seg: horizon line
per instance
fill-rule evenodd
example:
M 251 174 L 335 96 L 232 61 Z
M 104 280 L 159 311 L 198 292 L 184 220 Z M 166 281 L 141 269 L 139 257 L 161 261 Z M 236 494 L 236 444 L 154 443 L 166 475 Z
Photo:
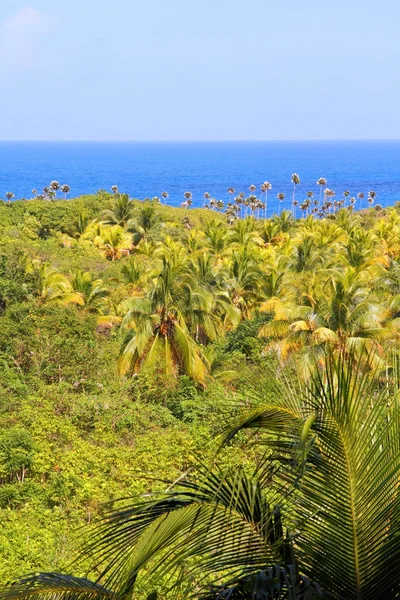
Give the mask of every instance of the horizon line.
M 0 143 L 264 143 L 297 142 L 301 143 L 314 142 L 328 142 L 332 143 L 337 142 L 399 142 L 400 138 L 316 138 L 310 139 L 281 138 L 277 139 L 175 139 L 131 139 L 127 140 L 121 139 L 45 139 L 27 139 L 23 140 L 17 139 L 0 139 Z

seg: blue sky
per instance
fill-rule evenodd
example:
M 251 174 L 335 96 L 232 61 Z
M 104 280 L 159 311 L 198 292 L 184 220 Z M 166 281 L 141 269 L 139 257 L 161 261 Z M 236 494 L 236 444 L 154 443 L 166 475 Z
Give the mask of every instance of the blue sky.
M 312 0 L 116 0 L 26 0 L 3 0 L 0 4 L 0 140 L 162 140 L 349 139 L 400 138 L 400 84 L 398 23 L 400 19 L 400 3 L 396 0 L 338 0 L 334 1 Z

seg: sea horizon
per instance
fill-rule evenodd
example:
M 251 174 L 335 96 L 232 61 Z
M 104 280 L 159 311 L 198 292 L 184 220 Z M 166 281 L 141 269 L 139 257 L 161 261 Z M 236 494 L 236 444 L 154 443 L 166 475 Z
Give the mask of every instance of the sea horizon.
M 168 203 L 178 207 L 184 200 L 184 193 L 189 190 L 193 195 L 193 207 L 203 206 L 205 191 L 218 200 L 229 201 L 228 187 L 234 188 L 236 193 L 250 194 L 249 185 L 255 185 L 259 193 L 261 183 L 268 181 L 273 185 L 268 197 L 270 212 L 278 211 L 277 193 L 285 193 L 283 208 L 291 207 L 292 195 L 291 175 L 298 172 L 301 183 L 297 187 L 296 197 L 301 203 L 309 190 L 316 195 L 320 192 L 316 182 L 321 176 L 327 179 L 327 187 L 335 191 L 335 199 L 340 199 L 346 189 L 354 197 L 361 191 L 365 196 L 364 206 L 357 203 L 356 208 L 366 208 L 368 191 L 376 191 L 376 202 L 386 207 L 400 200 L 400 140 L 393 139 L 385 140 L 342 140 L 173 140 L 139 140 L 135 141 L 121 140 L 68 140 L 50 141 L 18 140 L 0 141 L 0 199 L 9 191 L 17 198 L 31 198 L 33 188 L 40 193 L 53 179 L 71 187 L 71 197 L 94 193 L 99 190 L 108 190 L 116 184 L 120 191 L 140 199 L 159 197 L 165 191 L 169 194 Z

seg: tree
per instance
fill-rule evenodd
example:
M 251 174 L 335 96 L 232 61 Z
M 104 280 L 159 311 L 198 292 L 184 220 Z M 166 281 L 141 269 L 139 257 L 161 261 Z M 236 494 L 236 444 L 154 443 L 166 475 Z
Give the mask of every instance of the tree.
M 184 203 L 185 207 L 188 208 L 192 205 L 192 198 L 193 196 L 191 192 L 188 191 L 184 193 L 185 202 Z
M 50 190 L 54 193 L 54 197 L 56 197 L 57 192 L 60 188 L 60 184 L 58 181 L 54 180 L 49 185 Z
M 169 195 L 165 190 L 161 195 L 165 202 L 166 204 L 167 202 L 167 198 L 168 200 Z
M 292 201 L 294 214 L 294 218 L 296 218 L 296 209 L 295 211 L 296 203 L 295 205 L 296 200 L 295 196 L 296 192 L 296 188 L 300 183 L 300 178 L 298 174 L 297 173 L 293 173 L 291 177 L 291 181 L 293 184 L 293 190 Z
M 261 310 L 274 313 L 274 319 L 261 328 L 259 335 L 269 340 L 266 350 L 275 347 L 284 363 L 292 354 L 296 355 L 303 374 L 310 372 L 310 364 L 318 364 L 328 351 L 335 355 L 343 353 L 353 354 L 358 361 L 362 361 L 372 369 L 383 368 L 382 348 L 378 342 L 385 338 L 385 332 L 382 323 L 385 314 L 383 305 L 376 302 L 365 285 L 366 273 L 360 273 L 355 268 L 349 267 L 341 269 L 326 270 L 328 285 L 307 294 L 308 305 L 302 305 L 272 297 L 262 305 Z M 299 298 L 299 293 L 294 293 Z
M 322 177 L 317 180 L 317 184 L 320 188 L 320 193 L 319 202 L 320 206 L 322 203 L 322 199 L 323 191 L 327 184 L 327 180 L 323 177 Z
M 134 214 L 134 204 L 127 194 L 117 195 L 112 204 L 112 208 L 107 210 L 103 211 L 102 217 L 105 224 L 118 225 L 124 227 L 133 216 Z
M 63 192 L 66 200 L 68 194 L 70 191 L 70 186 L 66 184 L 64 184 L 61 187 L 62 194 Z
M 50 277 L 50 286 L 46 281 L 46 301 L 52 303 L 71 304 L 75 304 L 88 310 L 88 312 L 101 313 L 104 306 L 104 300 L 108 297 L 109 293 L 108 289 L 104 286 L 102 280 L 93 278 L 90 272 L 85 272 L 79 269 L 70 274 L 69 278 L 50 271 L 47 275 L 47 282 Z
M 9 205 L 10 205 L 11 201 L 14 197 L 14 193 L 10 192 L 6 192 L 6 194 L 5 195 Z
M 279 202 L 279 214 L 281 213 L 282 209 L 282 204 L 285 198 L 285 194 L 281 192 L 277 194 L 277 198 Z
M 204 383 L 207 373 L 207 365 L 200 348 L 191 336 L 188 326 L 188 322 L 196 308 L 207 304 L 205 294 L 195 289 L 194 282 L 186 267 L 163 258 L 161 270 L 156 274 L 150 292 L 143 298 L 132 297 L 123 302 L 125 316 L 122 322 L 122 332 L 125 334 L 118 365 L 120 375 L 130 375 L 142 368 L 160 368 L 168 375 L 173 375 L 182 370 L 199 383 Z
M 142 205 L 132 214 L 132 218 L 127 222 L 128 230 L 133 233 L 133 241 L 136 245 L 143 239 L 147 239 L 151 232 L 159 225 L 161 220 L 160 215 L 156 210 L 154 204 L 147 202 Z

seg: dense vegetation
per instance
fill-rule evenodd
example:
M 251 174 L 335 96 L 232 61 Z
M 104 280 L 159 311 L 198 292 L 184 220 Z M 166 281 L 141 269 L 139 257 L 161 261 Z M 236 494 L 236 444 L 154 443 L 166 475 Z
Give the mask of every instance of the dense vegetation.
M 147 594 L 157 589 L 162 596 L 177 581 L 179 597 L 194 592 L 198 597 L 247 596 L 255 586 L 281 597 L 396 598 L 400 592 L 395 574 L 400 568 L 396 544 L 400 538 L 398 484 L 400 455 L 397 374 L 400 322 L 400 212 L 397 207 L 355 213 L 344 207 L 320 220 L 311 215 L 296 221 L 288 210 L 268 220 L 249 217 L 233 220 L 209 209 L 172 209 L 156 202 L 131 201 L 126 195 L 102 193 L 69 201 L 34 200 L 0 204 L 0 521 L 0 580 L 8 583 L 34 571 L 72 573 L 77 577 L 100 578 L 96 596 L 113 597 L 114 592 Z M 104 525 L 76 566 L 70 566 L 91 527 L 80 528 L 110 511 L 105 502 L 160 491 L 162 498 L 132 502 Z M 120 541 L 124 559 L 121 570 L 112 562 L 111 539 Z M 50 575 L 22 584 L 32 589 L 51 589 Z M 64 589 L 84 589 L 88 582 L 71 578 L 63 583 Z M 247 443 L 246 428 L 259 430 L 254 443 Z

